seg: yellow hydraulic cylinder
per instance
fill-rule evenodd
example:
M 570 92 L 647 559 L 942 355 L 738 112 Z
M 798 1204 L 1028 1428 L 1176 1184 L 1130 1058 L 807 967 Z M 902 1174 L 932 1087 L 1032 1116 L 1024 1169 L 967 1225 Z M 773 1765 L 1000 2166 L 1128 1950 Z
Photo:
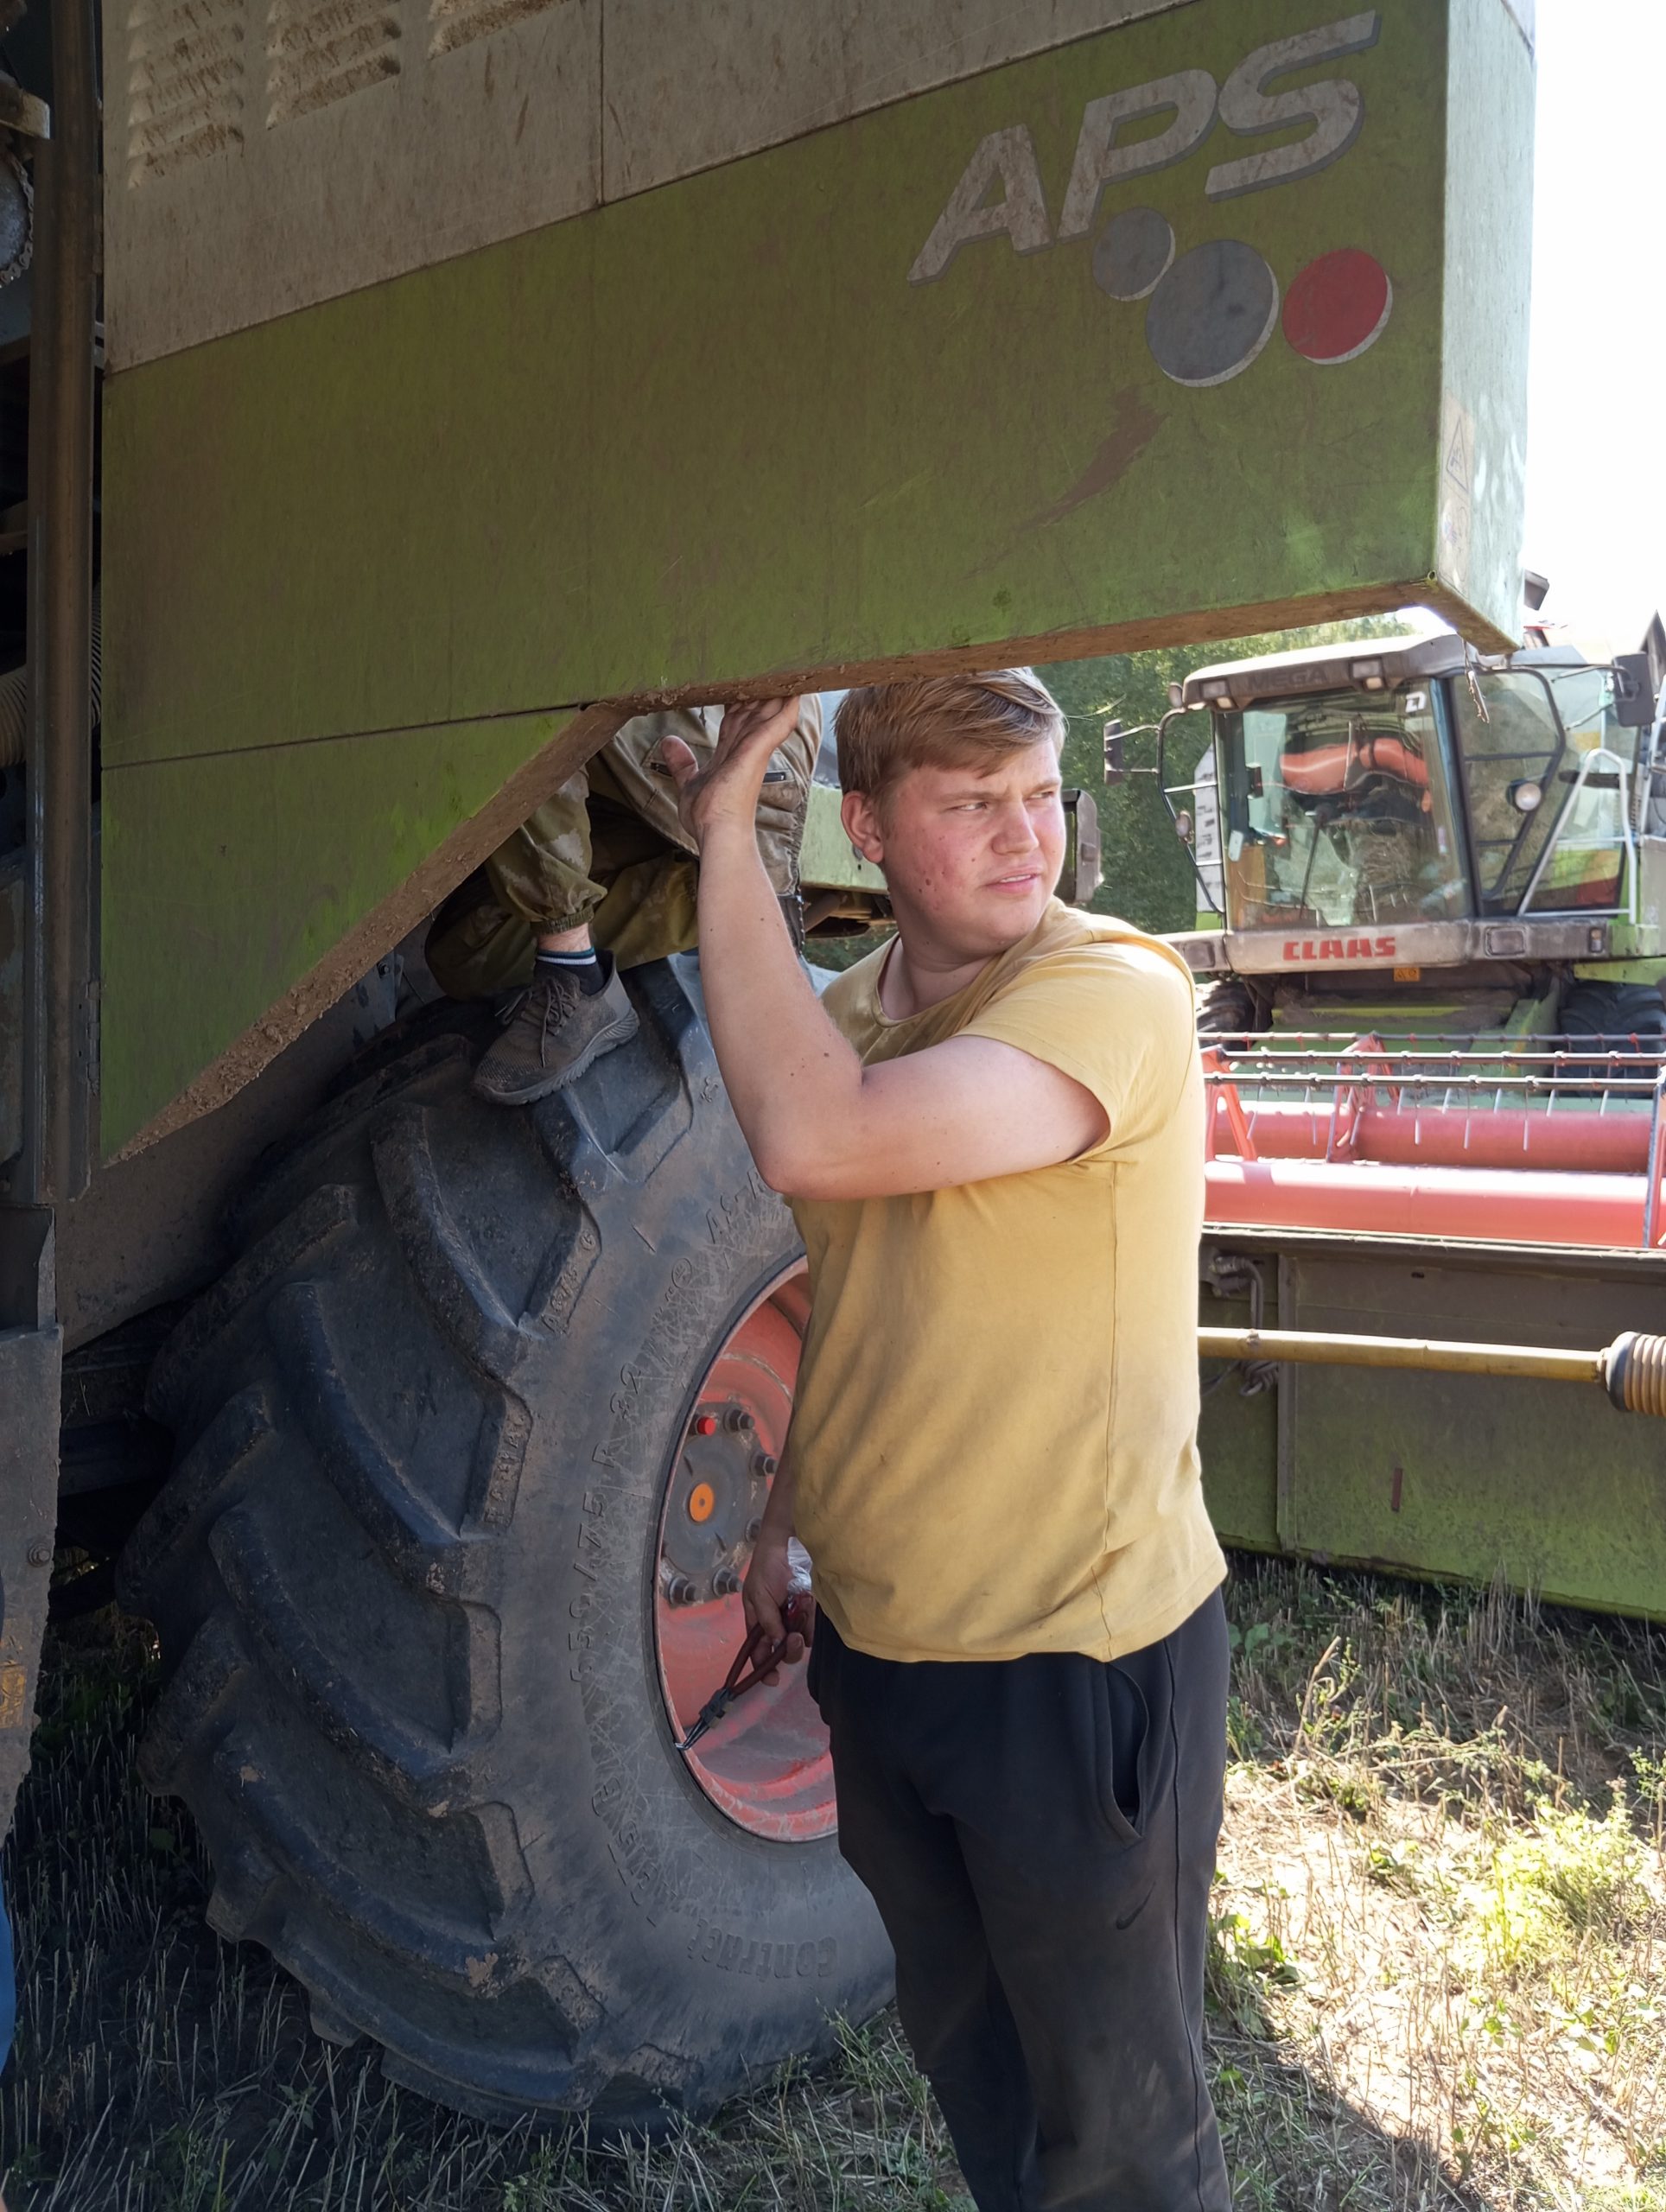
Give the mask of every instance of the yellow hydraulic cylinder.
M 1626 1332 L 1603 1350 L 1577 1350 L 1306 1332 L 1199 1327 L 1199 1354 L 1204 1358 L 1358 1366 L 1599 1383 L 1619 1409 L 1666 1416 L 1666 1336 Z

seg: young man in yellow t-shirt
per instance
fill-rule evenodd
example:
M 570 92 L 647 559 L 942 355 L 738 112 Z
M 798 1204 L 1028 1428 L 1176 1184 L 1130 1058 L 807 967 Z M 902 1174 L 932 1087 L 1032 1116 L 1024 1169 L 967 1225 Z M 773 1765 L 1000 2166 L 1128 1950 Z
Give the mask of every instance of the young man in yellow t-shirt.
M 1059 709 L 1028 670 L 853 690 L 836 719 L 845 828 L 886 876 L 898 936 L 817 997 L 782 923 L 753 829 L 763 770 L 795 718 L 792 699 L 731 709 L 709 767 L 673 742 L 666 754 L 701 853 L 699 927 L 709 1022 L 730 1096 L 762 1175 L 791 1201 L 810 1256 L 812 1306 L 791 1433 L 745 1587 L 747 1614 L 779 1636 L 795 1532 L 814 1559 L 812 1686 L 830 1730 L 842 1851 L 875 1897 L 897 1953 L 899 2011 L 982 2212 L 1227 2211 L 1230 2194 L 1200 2058 L 1205 1936 L 1221 1809 L 1227 1666 L 1222 1560 L 1199 1485 L 1196 1309 L 1204 1104 L 1188 972 L 1169 949 L 1120 923 L 1071 912 L 1052 896 L 1063 861 Z

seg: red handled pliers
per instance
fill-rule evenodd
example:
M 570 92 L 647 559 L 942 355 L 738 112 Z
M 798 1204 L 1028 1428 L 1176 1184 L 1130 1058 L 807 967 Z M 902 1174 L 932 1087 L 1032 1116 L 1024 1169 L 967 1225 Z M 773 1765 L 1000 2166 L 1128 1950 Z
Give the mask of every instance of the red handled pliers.
M 808 1639 L 811 1605 L 809 1590 L 799 1588 L 790 1592 L 781 1611 L 786 1635 L 772 1644 L 762 1625 L 753 1626 L 731 1666 L 722 1685 L 706 1703 L 677 1748 L 685 1754 L 725 1713 L 736 1698 L 766 1677 L 783 1661 L 789 1639 L 795 1634 Z

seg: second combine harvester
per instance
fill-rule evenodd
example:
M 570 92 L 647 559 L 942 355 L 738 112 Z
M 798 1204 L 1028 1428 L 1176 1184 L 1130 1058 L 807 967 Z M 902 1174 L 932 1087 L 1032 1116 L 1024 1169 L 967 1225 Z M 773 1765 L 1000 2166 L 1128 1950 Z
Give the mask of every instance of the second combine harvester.
M 1488 659 L 1446 629 L 1205 667 L 1186 678 L 1163 726 L 1160 760 L 1198 710 L 1211 722 L 1194 782 L 1167 792 L 1186 833 L 1196 820 L 1199 889 L 1225 924 L 1181 940 L 1199 976 L 1211 1111 L 1203 1318 L 1279 1329 L 1572 1346 L 1666 1325 L 1666 818 L 1660 753 L 1666 642 L 1656 620 L 1642 652 L 1596 666 L 1529 624 L 1526 651 Z M 1659 1434 L 1546 1382 L 1469 1375 L 1262 1365 L 1211 1370 L 1204 1434 L 1211 1502 L 1224 1535 L 1254 1546 L 1510 1584 L 1576 1602 L 1657 1614 L 1666 1608 Z

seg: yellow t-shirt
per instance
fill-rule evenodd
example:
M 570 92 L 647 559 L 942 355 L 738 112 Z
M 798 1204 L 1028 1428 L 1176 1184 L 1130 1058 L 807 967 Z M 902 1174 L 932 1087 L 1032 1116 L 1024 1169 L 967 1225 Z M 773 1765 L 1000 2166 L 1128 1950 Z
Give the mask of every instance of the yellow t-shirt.
M 900 1660 L 1003 1659 L 1047 1650 L 1112 1658 L 1157 1641 L 1180 1625 L 1225 1574 L 1203 1501 L 1198 1455 L 1197 1252 L 1202 1215 L 1204 1100 L 1189 973 L 1175 953 L 1122 924 L 1054 903 L 1036 929 L 951 999 L 903 1022 L 887 1020 L 879 1001 L 880 952 L 830 984 L 822 1003 L 867 1065 L 967 1033 L 1013 1045 L 1081 1082 L 1107 1109 L 1110 1134 L 1094 1150 L 1060 1166 L 921 1194 L 846 1201 L 790 1201 L 810 1256 L 811 1311 L 786 1452 L 796 1482 L 796 1529 L 814 1559 L 816 1594 L 843 1639 L 870 1655 Z

